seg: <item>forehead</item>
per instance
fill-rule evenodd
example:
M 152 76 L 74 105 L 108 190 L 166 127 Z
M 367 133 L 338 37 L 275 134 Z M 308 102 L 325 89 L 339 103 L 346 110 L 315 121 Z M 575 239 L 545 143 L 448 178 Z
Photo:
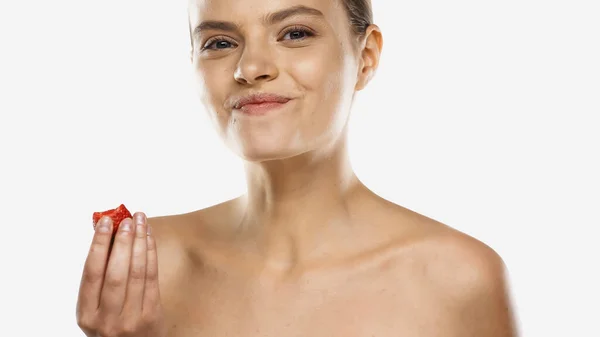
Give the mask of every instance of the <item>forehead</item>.
M 296 6 L 303 6 L 316 9 L 323 13 L 324 19 L 333 25 L 341 19 L 345 19 L 345 12 L 341 5 L 341 0 L 189 0 L 189 6 L 190 20 L 192 24 L 205 20 L 216 20 L 237 22 L 242 23 L 261 20 L 267 14 Z

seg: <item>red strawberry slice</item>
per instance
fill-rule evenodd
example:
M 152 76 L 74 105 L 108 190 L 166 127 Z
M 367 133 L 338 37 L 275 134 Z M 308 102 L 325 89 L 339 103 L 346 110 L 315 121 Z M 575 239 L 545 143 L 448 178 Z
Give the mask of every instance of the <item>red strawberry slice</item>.
M 109 210 L 102 212 L 93 212 L 93 223 L 94 229 L 98 221 L 104 216 L 108 216 L 112 219 L 113 225 L 113 236 L 116 232 L 122 220 L 126 218 L 131 218 L 132 216 L 129 210 L 124 206 L 126 205 L 122 204 L 120 206 L 114 209 Z

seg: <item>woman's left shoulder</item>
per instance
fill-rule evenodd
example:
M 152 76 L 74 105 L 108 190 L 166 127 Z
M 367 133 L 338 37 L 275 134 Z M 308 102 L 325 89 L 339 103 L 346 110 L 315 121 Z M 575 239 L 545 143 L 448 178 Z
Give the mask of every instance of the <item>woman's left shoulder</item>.
M 417 253 L 425 271 L 424 276 L 427 282 L 431 285 L 433 290 L 457 300 L 465 300 L 482 296 L 497 295 L 506 291 L 506 284 L 507 268 L 501 256 L 491 247 L 479 240 L 471 236 L 446 225 L 440 224 L 438 229 L 423 236 L 417 246 Z
M 441 300 L 440 308 L 445 308 L 460 316 L 458 321 L 464 323 L 457 327 L 460 331 L 464 331 L 464 335 L 507 336 L 517 336 L 517 330 L 511 300 L 507 268 L 501 256 L 491 247 L 479 240 L 464 233 L 442 224 L 443 229 L 423 239 L 418 250 L 420 265 L 423 272 L 420 277 L 421 284 L 426 285 L 428 293 Z

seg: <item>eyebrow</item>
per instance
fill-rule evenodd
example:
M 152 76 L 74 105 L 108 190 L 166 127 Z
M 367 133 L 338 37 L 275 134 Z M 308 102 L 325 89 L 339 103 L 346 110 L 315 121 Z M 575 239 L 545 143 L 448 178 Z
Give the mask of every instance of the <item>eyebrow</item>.
M 297 5 L 265 15 L 261 21 L 266 25 L 272 25 L 283 21 L 288 18 L 293 16 L 304 15 L 320 17 L 324 17 L 323 13 L 317 9 L 301 5 Z M 193 36 L 196 36 L 205 30 L 218 30 L 232 32 L 239 32 L 240 28 L 237 24 L 225 21 L 204 21 L 194 28 Z
M 206 30 L 212 30 L 233 31 L 238 31 L 239 29 L 238 25 L 230 22 L 220 21 L 204 21 L 199 24 L 194 30 L 193 35 L 195 36 Z
M 263 18 L 263 22 L 268 25 L 272 25 L 280 22 L 290 17 L 300 15 L 304 15 L 320 17 L 324 17 L 324 14 L 320 11 L 314 8 L 301 5 L 297 5 L 292 7 L 275 12 L 267 15 Z

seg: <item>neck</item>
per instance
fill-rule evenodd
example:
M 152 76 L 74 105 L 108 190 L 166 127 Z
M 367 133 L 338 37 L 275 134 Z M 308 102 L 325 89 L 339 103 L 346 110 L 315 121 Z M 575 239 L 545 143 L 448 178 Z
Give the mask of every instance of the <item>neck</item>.
M 307 254 L 316 252 L 318 246 L 343 225 L 348 225 L 350 217 L 349 206 L 358 194 L 367 189 L 357 178 L 351 167 L 348 154 L 346 137 L 342 137 L 330 150 L 317 153 L 311 152 L 283 160 L 246 164 L 247 180 L 248 184 L 247 193 L 244 197 L 245 212 L 242 227 L 253 235 L 261 252 L 267 259 L 274 260 L 287 265 Z

